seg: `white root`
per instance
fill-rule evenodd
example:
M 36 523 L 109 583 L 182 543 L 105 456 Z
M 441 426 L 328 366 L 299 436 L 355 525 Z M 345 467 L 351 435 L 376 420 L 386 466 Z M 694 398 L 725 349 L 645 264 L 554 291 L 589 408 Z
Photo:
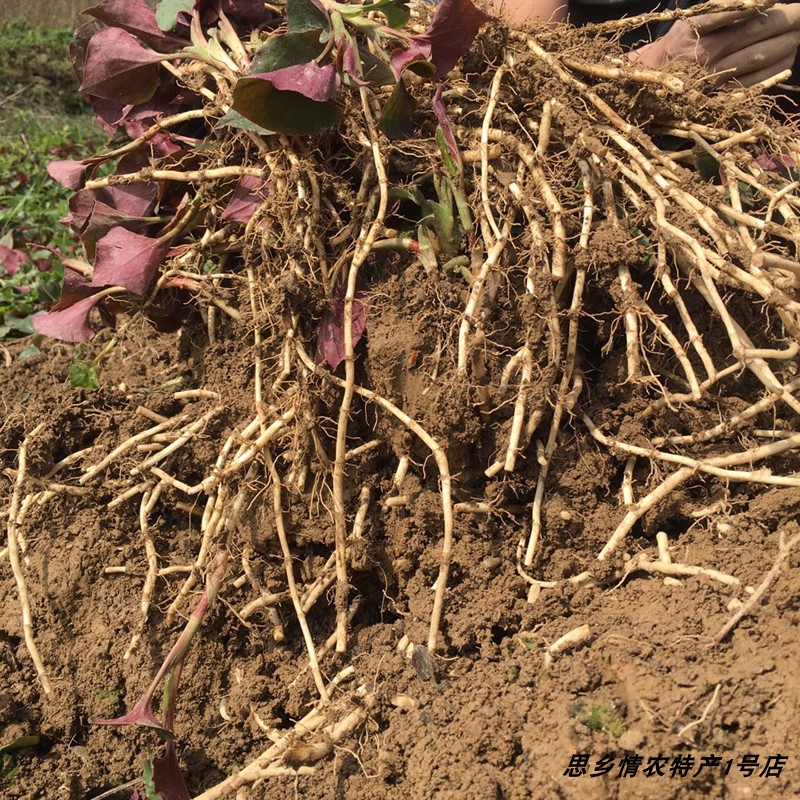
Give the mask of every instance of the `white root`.
M 27 474 L 27 450 L 29 441 L 41 431 L 44 424 L 40 424 L 29 433 L 20 445 L 18 451 L 18 469 L 13 488 L 7 523 L 7 545 L 8 555 L 17 588 L 17 592 L 21 609 L 23 634 L 27 650 L 33 662 L 43 690 L 48 696 L 53 691 L 35 640 L 35 632 L 27 586 L 19 558 L 18 516 L 21 490 Z

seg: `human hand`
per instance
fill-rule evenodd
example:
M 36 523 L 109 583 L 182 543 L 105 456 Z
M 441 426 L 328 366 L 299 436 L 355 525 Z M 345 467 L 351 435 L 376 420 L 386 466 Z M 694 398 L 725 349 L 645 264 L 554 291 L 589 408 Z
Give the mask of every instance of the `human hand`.
M 718 76 L 719 84 L 734 80 L 743 86 L 752 86 L 792 67 L 800 44 L 800 2 L 771 7 L 766 12 L 755 9 L 707 14 L 688 19 L 677 20 L 664 36 L 630 54 L 631 60 L 655 69 L 673 60 L 692 61 L 700 64 Z

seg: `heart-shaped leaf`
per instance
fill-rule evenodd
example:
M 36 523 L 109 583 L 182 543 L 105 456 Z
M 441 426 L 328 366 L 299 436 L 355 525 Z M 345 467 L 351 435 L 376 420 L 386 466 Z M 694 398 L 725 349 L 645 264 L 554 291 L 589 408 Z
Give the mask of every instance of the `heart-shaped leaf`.
M 166 28 L 158 25 L 158 14 L 163 13 L 160 7 L 170 0 L 162 0 L 156 13 L 144 0 L 105 0 L 101 3 L 82 12 L 98 19 L 110 27 L 120 28 L 134 35 L 140 42 L 164 52 L 172 52 L 185 46 L 188 42 L 164 32 L 175 28 L 175 23 Z M 180 0 L 191 9 L 193 4 L 192 0 Z
M 324 46 L 320 41 L 321 29 L 317 28 L 305 32 L 289 33 L 272 37 L 256 52 L 251 63 L 250 70 L 251 74 L 265 73 L 270 72 L 283 68 L 313 61 L 322 51 Z
M 435 66 L 434 81 L 443 78 L 468 51 L 479 29 L 493 18 L 476 7 L 471 0 L 440 0 L 430 27 L 424 35 L 412 37 L 412 44 L 409 50 L 427 51 L 430 60 Z M 394 66 L 394 53 L 392 66 Z
M 267 182 L 256 176 L 245 175 L 240 178 L 230 201 L 219 219 L 226 221 L 232 221 L 244 223 L 248 222 L 257 208 L 262 204 L 267 193 Z
M 120 28 L 105 28 L 96 33 L 88 43 L 81 91 L 93 96 L 134 105 L 147 101 L 154 95 L 158 85 L 158 75 L 160 55 L 141 46 L 133 36 Z
M 345 287 L 344 283 L 339 283 L 334 289 L 322 320 L 319 333 L 315 358 L 317 365 L 326 361 L 334 372 L 346 356 L 344 337 L 344 315 Z M 352 338 L 354 348 L 363 334 L 366 324 L 367 308 L 361 292 L 356 292 L 352 307 Z
M 391 139 L 396 140 L 410 138 L 414 132 L 412 116 L 417 104 L 406 88 L 402 77 L 396 85 L 383 111 L 379 124 L 380 129 Z
M 314 134 L 322 132 L 335 124 L 339 116 L 336 107 L 328 101 L 339 87 L 339 77 L 332 65 L 319 66 L 314 61 L 281 69 L 240 79 L 234 88 L 232 108 L 239 114 L 267 130 L 290 134 Z
M 330 30 L 331 22 L 325 7 L 317 0 L 287 0 L 286 5 L 287 27 L 290 32 L 300 32 L 321 29 L 325 31 Z
M 93 163 L 90 161 L 59 160 L 51 162 L 47 165 L 47 171 L 50 176 L 60 184 L 65 187 L 74 191 L 81 190 L 85 182 L 87 169 Z
M 87 341 L 94 336 L 94 332 L 88 322 L 89 313 L 102 298 L 101 294 L 95 294 L 80 300 L 65 308 L 35 315 L 32 320 L 34 328 L 39 333 L 52 338 L 70 342 L 76 342 Z
M 94 256 L 95 244 L 113 228 L 119 226 L 142 234 L 156 221 L 150 215 L 155 204 L 157 192 L 156 187 L 151 184 L 137 183 L 109 187 L 98 190 L 79 190 L 70 198 L 69 205 L 70 212 L 62 221 L 71 225 L 73 229 L 81 238 L 90 258 Z
M 168 239 L 156 239 L 131 232 L 121 227 L 115 227 L 97 242 L 95 265 L 90 285 L 97 288 L 108 286 L 120 286 L 137 295 L 144 295 L 149 287 L 158 269 L 164 261 L 170 247 Z

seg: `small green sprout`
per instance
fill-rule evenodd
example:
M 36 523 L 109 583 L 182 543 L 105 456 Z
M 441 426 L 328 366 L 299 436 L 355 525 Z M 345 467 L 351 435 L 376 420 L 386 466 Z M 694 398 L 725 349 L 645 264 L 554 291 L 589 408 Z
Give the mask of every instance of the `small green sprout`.
M 573 716 L 594 732 L 606 732 L 618 739 L 627 729 L 620 714 L 616 709 L 600 705 L 593 705 L 589 711 L 584 704 L 580 703 L 573 708 Z

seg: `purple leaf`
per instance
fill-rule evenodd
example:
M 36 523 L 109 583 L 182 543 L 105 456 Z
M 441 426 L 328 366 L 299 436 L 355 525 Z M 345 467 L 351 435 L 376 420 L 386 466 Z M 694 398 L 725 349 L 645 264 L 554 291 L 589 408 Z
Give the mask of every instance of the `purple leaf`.
M 70 198 L 69 205 L 70 213 L 61 221 L 70 224 L 80 233 L 85 227 L 87 222 L 94 213 L 98 215 L 97 223 L 108 224 L 109 228 L 115 224 L 129 222 L 138 223 L 140 227 L 152 223 L 142 218 L 150 215 L 155 204 L 158 190 L 153 184 L 141 182 L 108 187 L 95 190 L 81 189 Z M 135 225 L 124 225 L 130 229 L 134 229 Z
M 790 177 L 790 172 L 796 165 L 795 160 L 789 156 L 785 155 L 772 155 L 763 153 L 755 159 L 757 164 L 763 169 L 767 171 L 776 173 L 784 177 Z
M 29 261 L 28 256 L 20 250 L 8 247 L 0 243 L 0 263 L 8 276 L 13 276 L 19 269 L 21 265 Z
M 316 363 L 320 364 L 327 361 L 333 372 L 345 358 L 344 317 L 345 285 L 340 282 L 334 289 L 322 320 L 319 333 L 315 358 Z M 353 301 L 352 312 L 352 332 L 353 346 L 355 347 L 365 330 L 367 310 L 362 291 L 357 291 Z
M 442 83 L 437 87 L 432 100 L 432 106 L 443 134 L 447 147 L 454 162 L 460 169 L 461 161 L 461 155 L 457 144 L 452 126 L 446 112 L 442 97 L 444 84 Z
M 168 239 L 155 239 L 129 231 L 121 227 L 115 227 L 97 242 L 94 270 L 90 285 L 97 288 L 105 286 L 122 286 L 134 294 L 144 295 L 167 254 L 170 246 Z
M 169 741 L 163 756 L 153 760 L 153 781 L 156 793 L 162 800 L 192 800 L 179 766 L 173 743 Z
M 153 183 L 136 182 L 103 188 L 97 192 L 98 197 L 121 214 L 129 218 L 136 218 L 150 215 L 157 199 L 158 189 Z
M 144 233 L 154 222 L 148 218 L 156 201 L 157 189 L 153 184 L 138 183 L 108 187 L 98 190 L 78 190 L 69 200 L 70 212 L 62 221 L 71 225 L 73 229 L 81 238 L 90 256 L 94 253 L 94 245 L 114 227 L 119 226 L 138 233 Z
M 72 342 L 86 341 L 94 337 L 94 332 L 88 322 L 88 317 L 91 310 L 103 297 L 96 295 L 92 295 L 59 310 L 54 310 L 33 316 L 32 323 L 37 332 L 51 338 Z
M 155 11 L 143 0 L 105 0 L 98 5 L 88 9 L 83 12 L 96 18 L 110 27 L 120 28 L 135 36 L 143 43 L 151 47 L 170 53 L 182 48 L 187 45 L 188 41 L 162 31 L 157 25 Z
M 93 717 L 89 720 L 92 724 L 105 725 L 117 725 L 121 726 L 130 725 L 137 725 L 154 728 L 165 738 L 172 738 L 172 732 L 165 727 L 155 716 L 152 710 L 149 696 L 145 694 L 136 704 L 133 709 L 120 717 L 108 719 L 104 718 Z
M 88 98 L 98 122 L 106 134 L 110 137 L 114 135 L 125 114 L 133 107 L 129 104 L 124 104 L 110 100 L 93 96 Z
M 88 43 L 83 77 L 80 90 L 92 96 L 134 105 L 147 101 L 154 95 L 158 86 L 159 63 L 163 57 L 141 46 L 133 36 L 120 28 L 105 28 L 96 33 Z
M 361 77 L 361 67 L 358 48 L 350 36 L 345 36 L 339 40 L 338 45 L 342 58 L 342 67 L 344 71 L 352 79 L 355 84 L 362 86 L 366 86 L 370 83 Z
M 220 219 L 230 221 L 245 223 L 249 221 L 256 209 L 263 201 L 267 193 L 267 182 L 256 176 L 245 175 L 240 178 L 230 201 L 221 215 Z
M 255 74 L 249 77 L 270 82 L 275 89 L 283 91 L 290 91 L 298 93 L 314 101 L 323 102 L 331 99 L 338 88 L 340 83 L 339 76 L 334 66 L 330 64 L 320 67 L 316 62 L 312 61 L 307 63 L 286 67 L 269 72 Z
M 223 12 L 227 17 L 250 27 L 260 26 L 272 17 L 272 13 L 267 9 L 263 0 L 198 0 L 195 4 L 196 12 L 202 14 L 204 23 L 213 24 L 219 17 L 219 11 Z
M 72 259 L 64 258 L 63 261 L 65 268 L 60 298 L 50 311 L 56 311 L 64 309 L 78 301 L 96 293 L 96 290 L 90 286 L 88 279 L 77 269 L 72 268 L 74 263 L 77 266 L 83 266 L 82 263 Z
M 420 62 L 429 62 L 431 58 L 431 47 L 428 42 L 422 41 L 422 37 L 413 37 L 410 45 L 407 50 L 395 49 L 390 56 L 390 64 L 397 80 L 399 80 L 402 73 L 405 68 L 412 64 Z
M 493 18 L 476 8 L 471 0 L 442 0 L 437 7 L 430 27 L 424 35 L 412 37 L 412 50 L 415 44 L 423 53 L 427 45 L 430 60 L 434 63 L 436 68 L 433 79 L 440 80 L 450 71 L 469 49 L 479 29 Z M 394 69 L 394 53 L 391 63 Z
M 86 176 L 86 169 L 93 163 L 89 161 L 59 160 L 51 162 L 47 165 L 48 174 L 55 180 L 63 186 L 74 191 L 82 189 L 84 185 Z
M 95 34 L 103 28 L 99 21 L 93 20 L 82 25 L 74 31 L 73 40 L 69 48 L 69 53 L 73 66 L 73 70 L 79 84 L 83 81 L 85 69 L 86 55 L 89 43 Z
M 160 116 L 174 114 L 187 105 L 198 105 L 198 96 L 174 84 L 164 83 L 159 85 L 153 97 L 148 101 L 134 105 L 105 99 L 93 96 L 89 98 L 95 113 L 101 125 L 108 134 L 112 135 L 120 125 L 126 125 L 126 131 L 131 138 L 136 138 L 142 130 L 129 129 L 128 124 L 133 121 L 149 128 Z

